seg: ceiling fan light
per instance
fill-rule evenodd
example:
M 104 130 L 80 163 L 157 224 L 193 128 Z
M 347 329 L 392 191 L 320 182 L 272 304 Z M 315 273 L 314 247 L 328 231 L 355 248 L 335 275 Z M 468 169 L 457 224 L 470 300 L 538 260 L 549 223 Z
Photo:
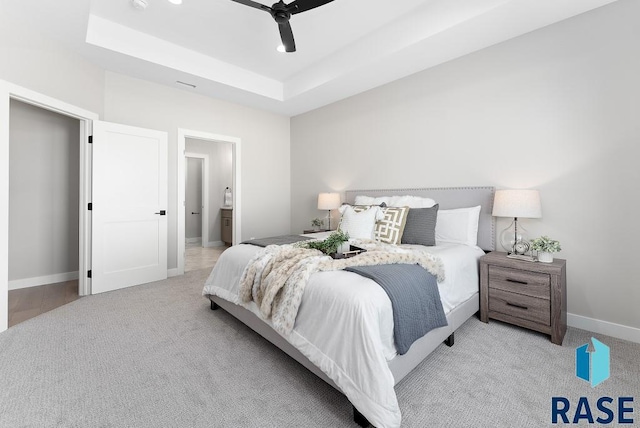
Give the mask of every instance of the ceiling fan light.
M 182 4 L 182 0 L 168 0 L 169 2 L 173 4 L 178 5 Z
M 285 53 L 286 51 L 286 49 L 284 45 L 283 44 L 279 44 L 281 45 L 277 46 L 276 50 L 281 53 Z

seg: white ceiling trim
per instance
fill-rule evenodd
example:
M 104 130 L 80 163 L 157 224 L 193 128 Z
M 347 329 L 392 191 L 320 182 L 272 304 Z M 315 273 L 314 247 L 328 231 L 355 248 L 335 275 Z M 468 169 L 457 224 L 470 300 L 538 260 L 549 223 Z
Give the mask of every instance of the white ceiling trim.
M 311 86 L 309 73 L 294 77 L 285 84 L 285 109 L 288 114 L 295 115 L 326 105 L 461 57 L 576 15 L 580 13 L 612 2 L 617 0 L 568 0 L 560 4 L 554 0 L 497 0 L 491 8 L 477 9 L 475 14 L 437 31 L 431 31 L 429 35 L 404 46 L 394 45 L 385 52 L 385 47 L 381 47 L 382 55 L 364 55 L 360 64 L 348 70 L 349 55 L 356 55 L 356 50 L 349 52 L 347 48 L 336 54 L 335 58 L 327 59 L 317 66 L 317 84 Z M 425 16 L 434 9 L 424 8 L 411 15 L 410 19 L 395 23 L 401 26 L 409 26 L 411 20 L 415 17 L 417 23 L 428 22 L 429 16 Z M 371 46 L 380 46 L 387 30 L 379 30 L 380 42 Z M 332 70 L 334 65 L 342 68 L 342 73 Z M 449 9 L 450 17 L 454 18 L 454 9 Z M 388 31 L 393 32 L 397 27 L 393 24 Z M 293 97 L 291 91 L 298 91 L 298 96 Z
M 398 70 L 398 75 L 402 76 L 407 65 L 388 60 L 395 54 L 427 40 L 434 36 L 471 20 L 512 0 L 492 0 L 479 2 L 475 0 L 440 0 L 429 2 L 406 15 L 326 58 L 312 68 L 302 71 L 288 80 L 285 85 L 285 100 L 295 97 L 331 81 L 356 73 L 365 72 L 359 77 L 369 81 L 372 76 L 372 66 Z M 418 57 L 411 60 L 421 62 Z M 429 58 L 427 53 L 424 57 Z M 377 74 L 379 69 L 375 68 Z
M 90 13 L 85 41 L 90 44 L 196 76 L 279 101 L 283 101 L 284 88 L 283 83 L 225 62 L 135 30 L 92 14 Z
M 363 37 L 348 44 L 280 81 L 120 24 L 94 14 L 89 14 L 86 36 L 87 44 L 107 49 L 113 55 L 124 54 L 127 61 L 119 61 L 114 57 L 105 65 L 114 70 L 120 69 L 128 74 L 166 84 L 174 84 L 177 79 L 198 85 L 196 92 L 288 115 L 296 115 L 309 111 L 510 39 L 612 2 L 617 0 L 427 0 L 421 5 Z

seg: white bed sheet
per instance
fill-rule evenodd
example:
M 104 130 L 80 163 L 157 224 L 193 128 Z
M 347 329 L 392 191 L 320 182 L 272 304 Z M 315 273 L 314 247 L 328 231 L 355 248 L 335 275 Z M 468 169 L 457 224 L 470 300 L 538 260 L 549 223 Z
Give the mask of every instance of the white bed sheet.
M 376 427 L 400 427 L 401 417 L 394 389 L 394 378 L 386 362 L 396 357 L 393 335 L 393 317 L 391 303 L 383 289 L 371 280 L 351 272 L 341 271 L 313 273 L 306 287 L 293 331 L 286 339 L 338 385 L 356 408 Z M 417 251 L 427 251 L 441 258 L 444 265 L 446 279 L 438 286 L 446 314 L 478 291 L 478 260 L 484 253 L 480 248 L 454 244 L 448 244 L 435 247 L 427 247 L 416 245 L 402 246 Z M 239 282 L 245 267 L 260 247 L 249 245 L 237 245 L 223 252 L 207 281 L 203 291 L 203 295 L 215 295 L 237 304 L 241 304 L 238 298 Z M 252 302 L 246 307 L 259 316 L 259 311 L 256 305 Z

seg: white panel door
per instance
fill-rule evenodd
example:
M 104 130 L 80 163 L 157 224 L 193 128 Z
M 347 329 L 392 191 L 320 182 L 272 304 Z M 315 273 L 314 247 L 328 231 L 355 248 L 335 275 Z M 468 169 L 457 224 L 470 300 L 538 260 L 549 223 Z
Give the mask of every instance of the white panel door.
M 94 120 L 93 124 L 92 187 L 92 294 L 104 292 L 167 278 L 167 152 L 167 133 Z

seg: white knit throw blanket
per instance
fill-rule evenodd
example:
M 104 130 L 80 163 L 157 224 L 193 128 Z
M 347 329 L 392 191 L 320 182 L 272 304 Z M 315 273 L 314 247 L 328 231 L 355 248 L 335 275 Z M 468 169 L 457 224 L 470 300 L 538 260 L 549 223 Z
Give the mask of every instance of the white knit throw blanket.
M 357 241 L 355 244 L 368 250 L 355 257 L 340 259 L 333 259 L 317 250 L 301 248 L 297 245 L 270 245 L 257 253 L 244 270 L 240 283 L 239 298 L 245 305 L 252 300 L 257 304 L 263 319 L 271 318 L 274 329 L 287 338 L 292 331 L 305 288 L 312 273 L 316 272 L 341 270 L 350 266 L 365 266 L 387 264 L 418 264 L 437 277 L 438 282 L 444 281 L 444 270 L 441 260 L 432 254 L 406 250 L 393 246 L 372 241 Z

